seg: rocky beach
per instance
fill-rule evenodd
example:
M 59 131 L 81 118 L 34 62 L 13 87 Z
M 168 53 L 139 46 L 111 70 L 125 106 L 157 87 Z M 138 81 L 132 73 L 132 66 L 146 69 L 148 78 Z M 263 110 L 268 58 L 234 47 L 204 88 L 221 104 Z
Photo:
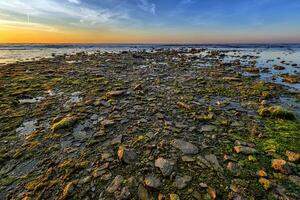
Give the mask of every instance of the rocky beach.
M 136 51 L 104 52 L 96 51 L 92 53 L 80 52 L 73 54 L 53 55 L 52 57 L 23 62 L 16 62 L 0 65 L 0 199 L 86 199 L 142 199 L 174 200 L 183 199 L 219 199 L 250 200 L 272 199 L 297 200 L 300 196 L 300 75 L 299 71 L 300 63 L 291 62 L 283 57 L 274 57 L 267 60 L 262 64 L 259 60 L 264 51 L 256 50 L 249 54 L 241 53 L 240 49 L 174 48 L 153 49 Z

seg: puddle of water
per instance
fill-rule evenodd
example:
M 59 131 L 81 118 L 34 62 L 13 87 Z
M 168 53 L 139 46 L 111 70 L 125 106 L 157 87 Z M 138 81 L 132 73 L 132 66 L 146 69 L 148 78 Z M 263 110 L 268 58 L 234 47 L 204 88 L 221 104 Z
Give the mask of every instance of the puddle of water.
M 27 99 L 21 99 L 19 100 L 20 104 L 31 104 L 38 103 L 44 99 L 44 97 L 35 97 L 37 98 Z
M 28 135 L 37 129 L 39 127 L 35 124 L 37 124 L 37 120 L 35 119 L 31 121 L 27 121 L 23 123 L 20 127 L 16 129 L 16 131 L 19 135 L 24 136 Z

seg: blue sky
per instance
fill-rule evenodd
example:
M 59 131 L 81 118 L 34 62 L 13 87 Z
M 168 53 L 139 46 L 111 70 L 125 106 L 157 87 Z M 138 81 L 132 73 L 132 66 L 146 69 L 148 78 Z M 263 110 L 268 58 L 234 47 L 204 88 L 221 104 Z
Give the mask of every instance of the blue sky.
M 21 29 L 27 31 L 38 32 L 42 34 L 69 33 L 75 32 L 87 35 L 93 37 L 98 34 L 110 35 L 121 38 L 123 37 L 132 38 L 132 42 L 171 42 L 258 42 L 300 42 L 300 0 L 0 0 L 0 29 L 5 30 L 7 32 Z M 114 39 L 110 36 L 110 40 Z

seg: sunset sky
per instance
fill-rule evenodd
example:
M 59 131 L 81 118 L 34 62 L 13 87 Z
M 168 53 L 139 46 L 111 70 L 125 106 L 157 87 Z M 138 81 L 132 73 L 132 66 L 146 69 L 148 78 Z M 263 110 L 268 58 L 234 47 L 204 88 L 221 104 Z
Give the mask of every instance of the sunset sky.
M 300 42 L 300 0 L 295 0 L 0 0 L 0 43 L 205 43 L 258 42 Z

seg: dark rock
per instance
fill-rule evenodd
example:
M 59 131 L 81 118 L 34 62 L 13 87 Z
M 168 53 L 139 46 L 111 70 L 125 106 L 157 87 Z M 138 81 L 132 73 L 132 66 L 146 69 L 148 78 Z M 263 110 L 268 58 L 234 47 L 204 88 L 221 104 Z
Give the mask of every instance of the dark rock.
M 185 154 L 197 154 L 199 151 L 198 147 L 197 147 L 194 145 L 190 143 L 179 139 L 174 139 L 176 140 L 172 141 L 171 145 L 176 148 L 180 150 Z

